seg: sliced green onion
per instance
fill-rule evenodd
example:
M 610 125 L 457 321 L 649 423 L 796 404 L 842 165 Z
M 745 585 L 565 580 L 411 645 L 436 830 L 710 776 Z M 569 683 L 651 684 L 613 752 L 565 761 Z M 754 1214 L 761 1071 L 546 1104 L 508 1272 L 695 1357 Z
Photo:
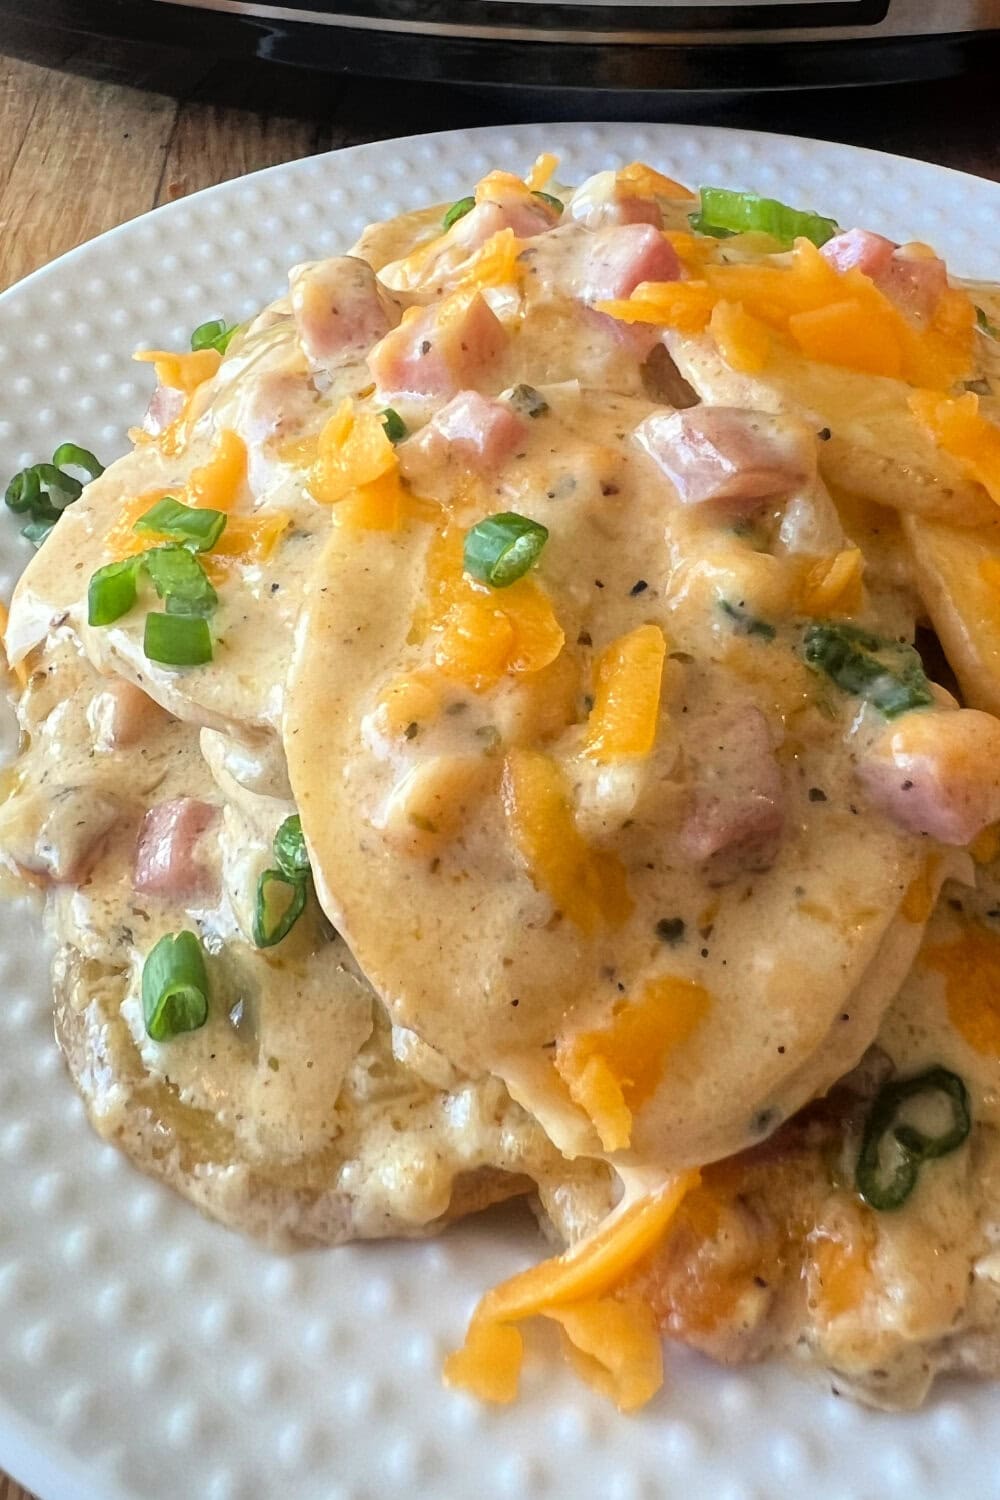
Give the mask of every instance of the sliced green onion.
M 129 612 L 135 604 L 137 595 L 137 577 L 144 558 L 140 556 L 102 566 L 92 575 L 88 587 L 88 624 L 92 626 L 107 626 Z
M 992 322 L 984 308 L 977 305 L 975 309 L 977 326 L 979 330 L 992 339 L 1000 341 L 1000 329 Z
M 700 212 L 690 216 L 691 227 L 698 233 L 719 237 L 730 234 L 758 231 L 769 234 L 787 248 L 798 238 L 803 237 L 820 247 L 840 231 L 835 221 L 811 211 L 801 211 L 757 194 L 712 187 L 702 187 Z
M 386 407 L 380 414 L 384 430 L 390 442 L 395 444 L 401 441 L 407 436 L 408 430 L 400 415 L 392 407 Z
M 30 517 L 21 534 L 35 545 L 39 547 L 67 506 L 75 501 L 82 492 L 83 484 L 78 478 L 64 472 L 64 466 L 82 468 L 92 479 L 103 473 L 103 467 L 93 454 L 75 444 L 66 442 L 60 445 L 54 453 L 52 462 L 32 465 L 16 473 L 8 484 L 5 493 L 5 503 L 12 512 Z
M 193 932 L 185 930 L 175 934 L 167 934 L 157 942 L 146 958 L 142 973 L 142 1005 L 147 1035 L 156 1042 L 167 1042 L 182 1033 L 199 1029 L 208 1020 L 209 982 L 202 948 L 198 938 Z
M 226 526 L 228 518 L 224 512 L 205 508 L 192 508 L 167 495 L 157 502 L 134 523 L 133 530 L 137 532 L 151 532 L 170 537 L 197 552 L 208 551 L 214 547 Z
M 464 544 L 464 568 L 473 576 L 495 588 L 507 587 L 523 576 L 537 561 L 549 535 L 546 527 L 517 513 L 508 512 L 494 515 L 478 523 L 467 533 Z
M 890 719 L 912 709 L 931 705 L 934 699 L 919 656 L 914 648 L 904 643 L 875 636 L 859 627 L 840 622 L 825 621 L 809 625 L 804 634 L 804 657 L 808 665 L 828 676 L 842 691 L 865 699 Z
M 142 555 L 142 563 L 160 598 L 164 600 L 168 615 L 209 617 L 218 606 L 218 596 L 198 559 L 185 547 L 170 544 L 149 551 Z
M 868 1115 L 855 1173 L 856 1188 L 867 1203 L 876 1210 L 889 1211 L 900 1208 L 914 1190 L 922 1163 L 951 1154 L 964 1143 L 971 1130 L 971 1111 L 969 1095 L 963 1079 L 939 1065 L 917 1076 L 887 1083 L 878 1094 Z M 949 1106 L 950 1124 L 936 1135 L 932 1135 L 907 1122 L 897 1123 L 901 1107 L 910 1099 L 936 1095 L 942 1096 Z
M 444 229 L 448 230 L 475 207 L 475 196 L 469 195 L 454 202 L 444 215 L 442 223 Z
M 549 411 L 549 404 L 541 394 L 532 386 L 525 384 L 519 384 L 511 390 L 508 400 L 510 406 L 522 414 L 533 419 L 542 415 Z
M 275 859 L 281 873 L 291 880 L 304 880 L 310 873 L 311 867 L 302 829 L 300 816 L 296 814 L 286 819 L 279 828 L 274 838 L 273 847 Z
M 192 351 L 196 352 L 207 349 L 214 349 L 221 354 L 225 353 L 232 339 L 240 329 L 241 324 L 227 325 L 224 320 L 216 319 L 201 324 L 192 333 L 190 343 Z
M 207 622 L 202 618 L 156 612 L 150 612 L 146 618 L 144 636 L 144 653 L 148 659 L 165 665 L 182 667 L 206 664 L 213 659 L 212 639 Z
M 266 869 L 258 880 L 253 926 L 253 941 L 258 948 L 267 948 L 277 945 L 285 938 L 304 910 L 307 897 L 307 883 L 301 879 L 289 879 L 280 869 Z
M 550 194 L 540 190 L 532 190 L 532 195 L 540 200 L 556 211 L 557 214 L 561 215 L 564 209 L 564 205 L 562 201 Z
M 773 641 L 776 635 L 776 628 L 770 623 L 752 615 L 744 608 L 724 599 L 719 599 L 719 609 L 732 621 L 734 632 L 739 635 L 754 636 Z
M 104 467 L 93 453 L 72 442 L 65 442 L 58 447 L 53 455 L 52 462 L 57 469 L 72 467 L 83 469 L 93 479 L 99 477 L 104 471 Z

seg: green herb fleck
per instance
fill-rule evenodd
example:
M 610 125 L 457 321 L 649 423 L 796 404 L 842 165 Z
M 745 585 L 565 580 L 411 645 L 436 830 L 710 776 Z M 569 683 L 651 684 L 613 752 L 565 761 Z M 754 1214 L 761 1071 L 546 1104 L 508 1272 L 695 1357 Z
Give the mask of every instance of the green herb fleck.
M 824 673 L 842 691 L 863 698 L 890 719 L 910 710 L 931 705 L 934 699 L 918 653 L 905 643 L 878 637 L 856 626 L 841 622 L 824 621 L 811 624 L 805 630 L 803 641 L 803 658 L 814 670 Z

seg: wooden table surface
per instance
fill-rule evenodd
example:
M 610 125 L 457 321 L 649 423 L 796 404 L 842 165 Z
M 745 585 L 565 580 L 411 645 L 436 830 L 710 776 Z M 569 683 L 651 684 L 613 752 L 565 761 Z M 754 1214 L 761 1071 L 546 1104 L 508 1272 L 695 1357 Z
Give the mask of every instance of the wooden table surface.
M 18 50 L 20 56 L 0 56 L 0 289 L 83 241 L 164 202 L 255 169 L 358 141 L 552 114 L 579 118 L 574 108 L 535 96 L 510 99 L 436 85 L 392 84 L 390 105 L 383 87 L 369 82 L 304 78 L 297 115 L 268 111 L 268 76 L 250 66 L 221 90 L 205 77 L 185 97 L 131 87 L 122 77 L 156 80 L 155 60 L 125 58 L 93 42 L 67 48 L 63 63 L 75 71 L 56 71 L 24 58 L 23 37 L 1 35 L 0 52 Z M 995 129 L 995 78 L 983 78 L 840 93 L 784 94 L 758 99 L 671 102 L 664 117 L 838 139 L 931 160 L 1000 180 L 1000 140 Z M 0 1500 L 34 1500 L 18 1484 L 0 1474 Z M 217 103 L 220 93 L 238 102 Z

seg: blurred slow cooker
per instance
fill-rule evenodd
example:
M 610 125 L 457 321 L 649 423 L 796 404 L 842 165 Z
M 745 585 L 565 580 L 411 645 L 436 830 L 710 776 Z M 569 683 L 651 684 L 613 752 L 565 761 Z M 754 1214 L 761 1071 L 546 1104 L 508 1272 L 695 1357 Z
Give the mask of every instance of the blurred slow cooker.
M 665 0 L 604 0 L 599 5 L 565 0 L 0 0 L 0 42 L 4 16 L 76 34 L 193 48 L 230 58 L 254 56 L 313 70 L 563 90 L 736 90 L 814 87 L 947 75 L 982 57 L 983 45 L 1000 40 L 1000 0 L 704 0 L 694 4 Z

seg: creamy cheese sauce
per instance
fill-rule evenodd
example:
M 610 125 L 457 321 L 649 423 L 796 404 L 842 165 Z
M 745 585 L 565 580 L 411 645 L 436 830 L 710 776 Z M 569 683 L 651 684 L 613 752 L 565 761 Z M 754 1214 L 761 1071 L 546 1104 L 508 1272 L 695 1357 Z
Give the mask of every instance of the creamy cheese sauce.
M 719 267 L 802 270 L 765 235 L 696 241 L 683 191 L 639 166 L 555 191 L 565 212 L 503 172 L 483 180 L 470 211 L 442 233 L 440 205 L 369 228 L 348 258 L 295 267 L 288 294 L 239 333 L 216 371 L 168 360 L 136 448 L 85 489 L 24 573 L 12 603 L 6 651 L 30 676 L 19 706 L 23 745 L 0 808 L 0 847 L 11 870 L 48 890 L 59 1036 L 96 1128 L 213 1215 L 279 1242 L 425 1233 L 488 1203 L 532 1191 L 555 1237 L 572 1244 L 689 1166 L 706 1172 L 637 1282 L 665 1330 L 727 1360 L 795 1349 L 869 1401 L 919 1401 L 936 1369 L 993 1364 L 1000 1263 L 995 1216 L 1000 1110 L 1000 888 L 991 869 L 974 881 L 966 844 L 1000 813 L 996 723 L 964 714 L 898 650 L 930 615 L 968 704 L 998 711 L 1000 535 L 977 447 L 940 441 L 902 378 L 805 356 L 765 301 L 691 316 Z M 145 620 L 160 601 L 143 577 L 135 604 L 107 627 L 89 624 L 88 585 L 96 570 L 139 551 L 133 523 L 163 494 L 228 513 L 222 541 L 201 559 L 218 593 L 210 663 L 179 672 L 146 657 Z M 884 1077 L 948 1066 L 968 1083 L 975 1125 L 968 1146 L 924 1167 L 918 1191 L 895 1216 L 863 1206 L 851 1180 L 864 1113 Z M 161 1044 L 149 1038 L 141 994 L 143 961 L 161 936 L 187 928 L 201 939 L 212 991 L 206 1024 Z M 923 684 L 913 705 L 891 724 L 865 693 L 804 659 L 815 621 L 877 637 Z M 277 947 L 253 946 L 254 904 L 278 826 L 300 813 L 314 873 L 304 914 Z M 463 550 L 478 522 L 508 516 L 545 528 L 534 564 L 508 588 L 486 582 Z M 165 807 L 192 808 L 186 886 L 156 885 L 146 845 Z M 973 339 L 961 388 L 995 421 L 1000 360 L 987 331 Z M 680 288 L 680 312 L 649 324 L 629 309 Z M 960 298 L 932 353 L 952 359 L 964 336 Z M 932 314 L 910 308 L 910 337 L 925 339 Z M 996 288 L 975 286 L 970 296 L 996 319 Z

